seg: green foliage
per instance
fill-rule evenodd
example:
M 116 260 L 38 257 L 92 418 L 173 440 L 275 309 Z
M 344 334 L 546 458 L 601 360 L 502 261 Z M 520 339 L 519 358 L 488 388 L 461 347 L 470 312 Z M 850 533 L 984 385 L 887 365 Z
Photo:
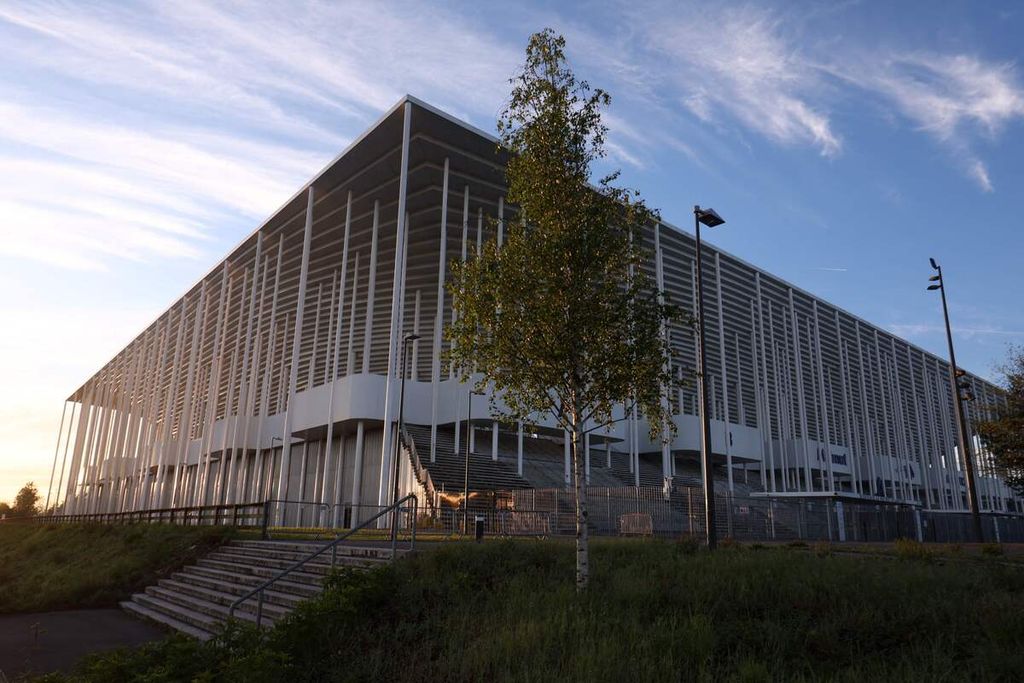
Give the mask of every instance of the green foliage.
M 657 431 L 667 413 L 662 400 L 662 387 L 675 382 L 667 370 L 668 346 L 660 328 L 677 311 L 664 303 L 641 267 L 644 257 L 638 230 L 658 218 L 632 191 L 614 187 L 615 174 L 601 179 L 596 187 L 589 185 L 591 163 L 603 156 L 606 129 L 601 122 L 601 108 L 610 102 L 607 93 L 576 79 L 566 62 L 563 38 L 548 30 L 530 37 L 524 68 L 513 80 L 513 91 L 498 123 L 503 145 L 512 153 L 507 167 L 508 199 L 519 214 L 506 225 L 504 245 L 489 242 L 477 259 L 452 264 L 453 277 L 449 287 L 458 316 L 446 333 L 453 344 L 450 359 L 463 374 L 482 373 L 481 384 L 491 383 L 507 408 L 504 418 L 529 422 L 546 413 L 571 434 L 588 424 L 599 427 L 609 422 L 614 405 L 635 401 Z
M 982 545 L 981 550 L 982 554 L 991 557 L 1000 557 L 1004 555 L 1004 550 L 1002 545 L 998 543 L 986 543 Z
M 901 538 L 895 541 L 893 546 L 896 556 L 902 559 L 913 560 L 932 560 L 935 554 L 924 544 L 913 539 Z
M 948 680 L 953 671 L 957 680 L 1019 680 L 1024 669 L 1024 574 L 1017 568 L 975 561 L 945 565 L 866 557 L 826 556 L 769 549 L 753 552 L 740 548 L 728 553 L 692 553 L 679 543 L 641 540 L 596 540 L 592 591 L 578 597 L 562 578 L 574 561 L 571 545 L 559 542 L 501 542 L 449 545 L 368 573 L 345 572 L 331 580 L 321 598 L 308 602 L 266 635 L 241 627 L 208 644 L 173 639 L 135 652 L 106 655 L 88 661 L 75 675 L 50 680 L 103 681 L 403 681 L 564 680 L 589 681 Z
M 996 467 L 1003 478 L 1018 494 L 1024 495 L 1024 347 L 1017 346 L 1010 349 L 1007 362 L 1001 369 L 1005 402 L 985 407 L 993 414 L 992 419 L 980 422 L 977 426 L 978 432 L 984 444 L 993 454 Z
M 23 518 L 35 516 L 39 513 L 38 504 L 40 496 L 36 487 L 33 482 L 29 482 L 19 490 L 15 498 L 14 504 L 10 505 L 4 502 L 0 502 L 0 518 L 6 517 L 11 518 Z
M 0 613 L 41 611 L 52 609 L 111 606 L 225 541 L 233 532 L 227 527 L 185 527 L 165 525 L 124 525 L 74 524 L 48 525 L 36 523 L 0 524 Z

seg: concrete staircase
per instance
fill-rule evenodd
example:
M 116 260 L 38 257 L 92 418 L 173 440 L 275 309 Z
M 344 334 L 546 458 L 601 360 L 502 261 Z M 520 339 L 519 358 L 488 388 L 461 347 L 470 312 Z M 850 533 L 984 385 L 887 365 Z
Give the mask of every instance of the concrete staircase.
M 209 639 L 224 627 L 231 603 L 257 586 L 326 544 L 313 542 L 236 540 L 218 549 L 184 569 L 132 596 L 131 601 L 121 602 L 121 607 L 129 613 L 202 640 Z M 269 626 L 286 616 L 300 601 L 319 595 L 325 576 L 331 571 L 329 551 L 280 581 L 264 594 L 262 622 Z M 337 549 L 337 565 L 366 569 L 388 562 L 391 557 L 390 548 L 341 544 Z M 255 597 L 239 606 L 234 616 L 241 621 L 255 622 L 257 603 Z
M 454 435 L 451 429 L 438 429 L 435 462 L 430 462 L 430 427 L 406 424 L 405 429 L 412 438 L 422 463 L 429 472 L 436 488 L 456 492 L 462 491 L 465 484 L 465 452 L 454 453 Z M 531 487 L 530 483 L 518 475 L 514 466 L 500 460 L 492 460 L 490 454 L 475 452 L 470 454 L 470 491 L 506 490 Z M 490 444 L 490 434 L 486 434 L 486 442 L 489 452 Z M 478 439 L 482 438 L 482 430 L 478 435 Z M 478 449 L 483 444 L 477 443 Z M 465 448 L 464 440 L 461 448 Z

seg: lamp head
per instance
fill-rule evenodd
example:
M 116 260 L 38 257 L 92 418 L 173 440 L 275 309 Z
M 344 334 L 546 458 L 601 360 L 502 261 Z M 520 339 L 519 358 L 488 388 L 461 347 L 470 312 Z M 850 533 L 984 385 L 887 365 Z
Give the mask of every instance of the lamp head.
M 698 221 L 708 227 L 714 227 L 725 223 L 725 221 L 714 209 L 710 208 L 701 209 L 699 206 L 694 206 L 694 212 Z
M 935 270 L 939 270 L 939 267 L 934 258 L 929 258 L 930 263 L 931 267 Z
M 940 289 L 942 285 L 938 284 L 932 284 L 927 287 L 928 291 Z
M 403 336 L 403 341 L 405 343 L 421 339 L 421 335 L 412 333 Z

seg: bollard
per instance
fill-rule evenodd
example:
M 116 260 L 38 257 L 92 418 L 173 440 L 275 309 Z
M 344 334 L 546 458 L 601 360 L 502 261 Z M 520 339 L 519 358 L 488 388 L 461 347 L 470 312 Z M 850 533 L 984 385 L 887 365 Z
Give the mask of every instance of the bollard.
M 475 524 L 474 531 L 474 537 L 476 542 L 480 542 L 483 538 L 484 534 L 484 516 L 477 515 L 474 520 Z

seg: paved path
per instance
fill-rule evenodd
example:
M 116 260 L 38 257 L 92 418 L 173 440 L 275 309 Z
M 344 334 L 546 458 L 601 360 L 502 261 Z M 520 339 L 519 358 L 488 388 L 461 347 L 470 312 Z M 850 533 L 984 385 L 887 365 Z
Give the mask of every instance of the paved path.
M 0 615 L 0 672 L 10 678 L 28 672 L 39 674 L 60 670 L 67 671 L 84 655 L 114 648 L 135 646 L 165 637 L 167 633 L 157 627 L 133 618 L 116 608 L 59 611 L 39 613 Z

